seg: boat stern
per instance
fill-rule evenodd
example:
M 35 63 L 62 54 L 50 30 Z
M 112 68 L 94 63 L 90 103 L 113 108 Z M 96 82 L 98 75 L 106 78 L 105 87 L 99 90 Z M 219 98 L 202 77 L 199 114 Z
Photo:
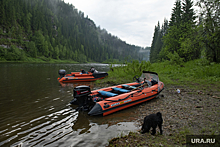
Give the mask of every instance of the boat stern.
M 97 102 L 91 110 L 90 110 L 88 114 L 91 115 L 102 115 L 103 114 L 103 110 L 100 104 L 98 103 Z
M 97 72 L 99 73 L 95 73 L 91 74 L 95 77 L 93 78 L 104 78 L 108 76 L 108 73 L 104 72 Z

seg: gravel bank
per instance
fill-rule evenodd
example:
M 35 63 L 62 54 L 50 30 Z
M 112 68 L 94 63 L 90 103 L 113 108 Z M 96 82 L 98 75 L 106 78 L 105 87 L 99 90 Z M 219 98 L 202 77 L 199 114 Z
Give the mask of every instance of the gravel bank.
M 159 130 L 157 127 L 157 135 L 153 136 L 149 134 L 140 134 L 138 131 L 129 133 L 129 135 L 114 138 L 109 142 L 109 146 L 184 146 L 185 144 L 186 135 L 220 135 L 220 94 L 219 87 L 214 87 L 210 86 L 202 89 L 203 90 L 195 90 L 190 88 L 186 86 L 175 86 L 171 85 L 166 87 L 159 97 L 152 100 L 144 103 L 140 105 L 136 111 L 137 116 L 136 120 L 137 124 L 141 129 L 141 125 L 145 116 L 153 113 L 160 112 L 162 113 L 164 122 L 163 125 L 163 135 L 159 135 Z M 181 93 L 177 93 L 176 89 L 180 89 Z

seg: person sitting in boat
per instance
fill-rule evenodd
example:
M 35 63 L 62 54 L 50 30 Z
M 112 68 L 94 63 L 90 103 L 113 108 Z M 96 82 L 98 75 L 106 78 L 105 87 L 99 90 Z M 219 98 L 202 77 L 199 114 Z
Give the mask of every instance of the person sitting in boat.
M 152 83 L 148 80 L 145 78 L 144 79 L 144 83 L 147 83 L 148 87 L 151 87 L 152 85 Z
M 86 74 L 87 72 L 85 70 L 81 69 L 81 74 Z
M 94 73 L 95 69 L 94 67 L 91 67 L 89 71 L 89 72 Z
M 98 72 L 94 67 L 90 67 L 92 68 L 89 70 L 89 72 L 94 73 L 98 73 Z
M 98 73 L 99 72 L 95 69 L 94 73 Z

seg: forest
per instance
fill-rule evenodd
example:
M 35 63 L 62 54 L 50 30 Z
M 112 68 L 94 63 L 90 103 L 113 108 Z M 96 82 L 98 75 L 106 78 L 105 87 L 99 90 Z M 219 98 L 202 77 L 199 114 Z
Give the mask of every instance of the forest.
M 172 10 L 171 17 L 170 21 L 165 19 L 161 27 L 159 21 L 155 28 L 153 38 L 151 46 L 150 59 L 151 63 L 159 62 L 169 60 L 171 63 L 180 65 L 184 62 L 188 61 L 202 58 L 209 62 L 220 63 L 220 0 L 199 0 L 194 4 L 192 0 L 176 0 L 176 1 Z M 199 12 L 196 16 L 194 5 L 199 8 Z
M 173 7 L 170 20 L 165 19 L 161 26 L 159 21 L 155 27 L 151 47 L 142 48 L 138 46 L 127 44 L 126 42 L 102 29 L 98 26 L 82 12 L 77 10 L 72 4 L 66 3 L 62 0 L 0 0 L 0 61 L 32 61 L 32 59 L 40 59 L 44 61 L 57 60 L 63 60 L 81 62 L 121 62 L 135 60 L 143 60 L 143 55 L 138 51 L 145 49 L 150 49 L 150 63 L 161 62 L 168 60 L 175 64 L 181 64 L 188 61 L 203 58 L 211 62 L 220 63 L 220 58 L 220 4 L 219 0 L 198 0 L 195 4 L 193 0 L 176 0 Z M 195 13 L 195 6 L 199 9 L 199 13 Z
M 138 46 L 127 44 L 126 42 L 102 29 L 98 26 L 82 12 L 77 10 L 72 4 L 66 3 L 62 0 L 0 0 L 0 61 L 31 61 L 31 59 L 39 58 L 45 61 L 49 61 L 53 59 L 60 60 L 70 60 L 82 63 L 83 62 L 122 62 L 126 60 L 142 60 L 142 55 L 138 52 L 142 48 Z

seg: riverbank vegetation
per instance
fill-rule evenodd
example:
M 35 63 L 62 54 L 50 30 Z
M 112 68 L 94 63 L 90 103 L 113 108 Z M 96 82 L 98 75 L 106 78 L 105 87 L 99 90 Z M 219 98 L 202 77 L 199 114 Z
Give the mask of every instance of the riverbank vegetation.
M 158 63 L 152 63 L 144 61 L 143 60 L 140 64 L 138 61 L 134 61 L 130 63 L 124 64 L 119 65 L 121 66 L 115 66 L 114 68 L 112 64 L 108 73 L 109 75 L 108 77 L 102 80 L 97 81 L 97 83 L 101 83 L 118 84 L 122 83 L 133 82 L 133 77 L 136 75 L 140 76 L 141 75 L 143 70 L 148 71 L 153 71 L 158 73 L 160 80 L 164 82 L 166 86 L 166 84 L 183 85 L 189 83 L 195 83 L 206 84 L 206 85 L 215 83 L 219 81 L 220 81 L 220 65 L 219 63 L 211 62 L 206 59 L 202 58 L 204 59 L 199 59 L 178 64 L 172 61 L 166 61 Z

